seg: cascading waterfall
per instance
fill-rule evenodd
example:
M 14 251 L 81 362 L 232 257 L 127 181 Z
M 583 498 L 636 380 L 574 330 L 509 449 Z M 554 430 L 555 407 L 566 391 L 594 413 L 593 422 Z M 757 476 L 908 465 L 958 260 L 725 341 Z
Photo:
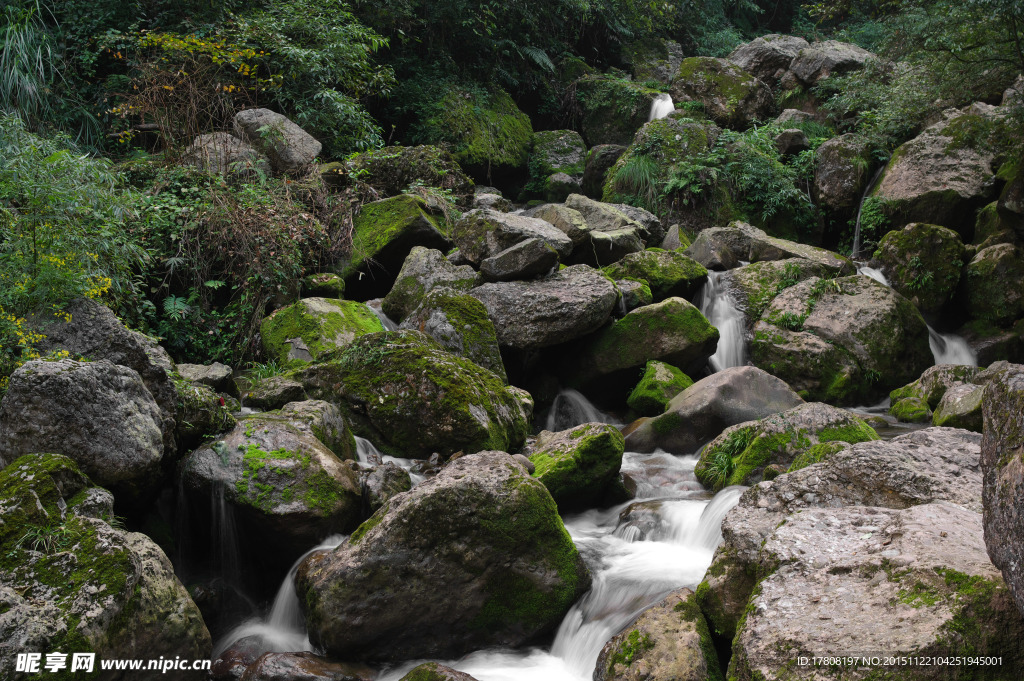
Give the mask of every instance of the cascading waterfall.
M 565 430 L 581 424 L 593 422 L 610 423 L 610 419 L 600 411 L 581 393 L 572 389 L 563 389 L 556 396 L 548 413 L 544 429 L 554 432 Z
M 216 482 L 211 489 L 211 508 L 210 545 L 215 551 L 214 571 L 228 583 L 234 585 L 239 584 L 241 580 L 241 573 L 239 557 L 239 544 L 233 509 L 226 499 L 225 491 L 223 483 Z
M 886 166 L 882 165 L 876 172 L 871 181 L 866 188 L 858 205 L 858 209 L 855 224 L 855 233 L 851 256 L 854 259 L 858 259 L 861 247 L 861 221 L 863 206 L 870 193 L 877 183 L 883 173 Z
M 378 317 L 386 331 L 395 331 L 400 327 L 382 311 L 379 300 L 375 300 L 367 303 L 367 307 Z
M 235 628 L 221 639 L 214 647 L 213 659 L 217 658 L 234 643 L 244 638 L 252 636 L 259 637 L 264 652 L 300 652 L 314 650 L 307 635 L 296 590 L 294 584 L 294 579 L 299 566 L 306 557 L 316 551 L 337 548 L 346 537 L 341 535 L 333 535 L 301 556 L 292 566 L 276 594 L 270 613 L 265 620 L 256 619 L 247 621 Z
M 675 106 L 673 102 L 672 97 L 668 94 L 663 93 L 658 95 L 652 102 L 648 118 L 648 122 L 655 120 L 661 119 L 666 117 L 675 110 Z
M 955 334 L 942 334 L 937 331 L 928 323 L 929 345 L 936 365 L 947 364 L 977 366 L 977 355 L 963 338 Z M 891 286 L 882 272 L 874 268 L 860 265 L 857 270 L 858 274 L 867 276 L 887 286 Z
M 702 578 L 721 539 L 721 522 L 726 513 L 737 503 L 744 487 L 727 487 L 709 501 L 707 492 L 697 483 L 693 473 L 697 457 L 678 457 L 658 451 L 654 455 L 626 452 L 622 470 L 637 483 L 638 499 L 608 510 L 593 510 L 564 519 L 566 526 L 595 578 L 592 589 L 570 609 L 560 626 L 550 652 L 540 649 L 479 651 L 448 664 L 482 681 L 590 681 L 601 648 L 642 610 L 655 603 L 669 591 L 685 586 L 695 587 Z M 643 530 L 629 517 L 631 508 L 641 508 L 645 517 L 657 516 L 656 528 Z M 396 681 L 418 663 L 412 661 L 385 673 L 380 681 Z
M 725 283 L 725 272 L 711 271 L 699 297 L 699 309 L 713 326 L 719 330 L 720 337 L 715 354 L 708 360 L 715 373 L 727 368 L 742 366 L 746 363 L 745 319 L 733 293 Z
M 366 439 L 355 436 L 357 459 L 360 464 L 366 468 L 377 466 L 383 463 L 392 463 L 409 472 L 412 486 L 414 487 L 425 480 L 425 476 L 418 470 L 422 463 L 422 460 L 408 459 L 385 455 L 379 451 L 373 443 Z

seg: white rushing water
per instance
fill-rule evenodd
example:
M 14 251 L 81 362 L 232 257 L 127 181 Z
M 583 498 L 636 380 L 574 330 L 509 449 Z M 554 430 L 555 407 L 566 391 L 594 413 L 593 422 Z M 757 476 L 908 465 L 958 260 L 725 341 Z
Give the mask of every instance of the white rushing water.
M 880 178 L 886 166 L 883 164 L 876 172 L 872 179 L 867 185 L 859 203 L 855 223 L 855 232 L 851 256 L 854 259 L 858 259 L 861 248 L 861 222 L 863 206 L 870 193 Z
M 357 461 L 365 468 L 375 467 L 383 463 L 392 463 L 409 472 L 412 486 L 414 487 L 424 481 L 426 477 L 420 469 L 424 462 L 422 460 L 402 458 L 382 454 L 373 443 L 363 437 L 355 436 L 356 444 Z
M 929 336 L 929 345 L 936 365 L 949 364 L 960 365 L 977 366 L 977 355 L 970 347 L 965 339 L 955 334 L 943 334 L 936 331 L 931 325 L 927 325 Z M 886 286 L 891 285 L 881 271 L 867 266 L 859 266 L 856 273 L 875 279 Z
M 366 303 L 367 307 L 379 318 L 386 331 L 393 331 L 398 330 L 399 326 L 392 320 L 388 316 L 384 314 L 381 308 L 381 299 L 374 299 Z
M 694 588 L 702 578 L 721 539 L 721 522 L 726 513 L 737 503 L 743 487 L 729 487 L 710 499 L 693 475 L 696 457 L 678 457 L 662 452 L 643 454 L 626 452 L 621 470 L 636 485 L 638 499 L 608 510 L 593 510 L 565 518 L 565 525 L 593 574 L 593 588 L 570 609 L 560 626 L 551 649 L 532 648 L 519 650 L 500 649 L 482 650 L 447 664 L 482 681 L 590 681 L 601 647 L 642 611 L 671 591 L 684 586 Z M 380 681 L 396 681 L 421 661 L 411 661 L 383 674 Z
M 660 119 L 667 117 L 670 113 L 674 112 L 675 108 L 671 95 L 664 93 L 657 96 L 652 102 L 648 118 L 648 122 Z
M 732 291 L 725 284 L 725 272 L 711 271 L 700 294 L 698 307 L 711 324 L 719 330 L 720 336 L 716 352 L 709 360 L 712 369 L 717 372 L 727 368 L 746 365 L 746 357 L 745 318 Z
M 270 612 L 266 619 L 252 619 L 236 627 L 219 641 L 214 647 L 213 659 L 217 658 L 234 643 L 246 637 L 255 636 L 260 638 L 265 652 L 297 652 L 313 650 L 307 634 L 294 584 L 294 580 L 298 567 L 307 556 L 316 551 L 336 548 L 347 537 L 340 535 L 334 535 L 301 556 L 292 566 L 277 593 Z
M 603 423 L 611 423 L 610 418 L 599 410 L 583 395 L 578 391 L 571 389 L 563 389 L 556 396 L 549 410 L 544 429 L 554 432 L 566 430 L 584 423 L 598 422 Z

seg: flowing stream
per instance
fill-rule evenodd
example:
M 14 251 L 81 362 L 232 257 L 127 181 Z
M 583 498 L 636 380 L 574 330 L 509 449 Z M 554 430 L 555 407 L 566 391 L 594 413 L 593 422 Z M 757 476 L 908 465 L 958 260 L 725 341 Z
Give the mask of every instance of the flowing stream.
M 699 297 L 699 309 L 713 326 L 719 330 L 720 336 L 715 354 L 708 360 L 715 373 L 727 368 L 742 366 L 746 363 L 745 318 L 733 293 L 726 284 L 724 272 L 711 271 Z
M 595 422 L 604 423 L 611 423 L 609 417 L 600 411 L 581 393 L 572 389 L 563 389 L 556 396 L 549 410 L 545 425 L 546 430 L 556 432 L 569 429 L 582 424 Z
M 977 356 L 964 339 L 956 334 L 943 334 L 938 332 L 929 323 L 927 327 L 929 334 L 929 345 L 936 365 L 948 364 L 959 365 L 977 366 Z M 857 270 L 858 274 L 867 276 L 887 286 L 891 285 L 882 272 L 877 269 L 866 266 L 860 266 Z
M 676 109 L 670 94 L 663 93 L 657 96 L 652 102 L 648 118 L 648 122 L 666 117 Z

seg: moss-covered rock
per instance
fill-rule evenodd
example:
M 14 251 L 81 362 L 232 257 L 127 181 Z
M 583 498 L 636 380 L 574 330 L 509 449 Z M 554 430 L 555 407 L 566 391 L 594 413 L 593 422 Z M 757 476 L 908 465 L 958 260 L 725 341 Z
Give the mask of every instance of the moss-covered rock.
M 604 273 L 614 279 L 632 279 L 646 282 L 650 288 L 654 301 L 658 302 L 670 297 L 692 298 L 707 279 L 707 269 L 682 253 L 657 249 L 649 249 L 641 252 L 626 255 L 621 261 L 603 268 Z
M 227 407 L 224 400 L 207 385 L 194 384 L 179 377 L 174 383 L 178 394 L 178 403 L 175 439 L 182 451 L 188 451 L 199 445 L 204 439 L 232 429 L 236 424 L 236 420 Z
M 325 536 L 354 529 L 361 518 L 362 503 L 359 483 L 353 470 L 319 439 L 318 434 L 342 452 L 354 450 L 354 442 L 336 407 L 320 401 L 315 410 L 301 410 L 297 415 L 287 408 L 280 411 L 259 413 L 244 420 L 222 439 L 196 450 L 182 462 L 180 474 L 185 490 L 197 499 L 210 499 L 220 494 L 234 508 L 241 533 L 262 537 L 272 536 L 284 562 L 294 559 Z
M 627 145 L 632 141 L 635 133 L 647 122 L 652 102 L 662 92 L 631 81 L 605 76 L 585 76 L 575 83 L 576 100 L 582 110 L 581 130 L 589 146 L 608 144 Z
M 466 358 L 478 365 L 492 371 L 503 381 L 507 381 L 504 365 L 500 354 L 496 331 L 483 304 L 472 296 L 445 288 L 431 290 L 422 300 L 420 304 L 403 322 L 400 328 L 418 330 L 432 337 L 446 350 Z
M 1024 316 L 1024 288 L 1019 283 L 1024 280 L 1024 251 L 1012 244 L 998 244 L 979 251 L 967 266 L 962 285 L 965 292 L 970 314 L 973 318 L 988 321 L 1001 326 L 1009 326 L 1016 320 Z
M 459 457 L 409 492 L 393 498 L 336 550 L 314 553 L 299 566 L 296 584 L 313 644 L 342 659 L 400 660 L 428 656 L 452 658 L 486 646 L 517 646 L 554 630 L 574 601 L 590 586 L 590 578 L 545 486 L 529 475 L 523 465 L 504 452 L 487 451 Z
M 306 363 L 335 354 L 361 335 L 385 330 L 383 324 L 370 308 L 359 302 L 322 298 L 307 298 L 285 308 L 278 309 L 262 321 L 260 328 L 261 341 L 266 354 L 283 366 Z
M 774 260 L 755 262 L 730 270 L 726 276 L 727 285 L 737 296 L 737 304 L 743 311 L 749 328 L 760 318 L 766 308 L 777 295 L 788 288 L 812 277 L 826 277 L 834 271 L 822 264 L 803 258 L 788 258 L 781 260 Z
M 954 386 L 969 383 L 973 383 L 981 370 L 977 367 L 964 365 L 936 365 L 925 370 L 918 379 L 890 392 L 889 397 L 893 404 L 907 398 L 915 398 L 922 399 L 927 409 L 935 409 L 938 405 L 946 391 Z
M 301 401 L 307 398 L 302 384 L 293 377 L 286 375 L 276 375 L 251 381 L 242 397 L 243 405 L 262 410 L 271 410 L 278 409 L 293 401 Z
M 472 175 L 487 176 L 490 169 L 519 168 L 526 166 L 534 133 L 529 117 L 519 109 L 510 95 L 502 89 L 493 86 L 489 88 L 463 89 L 451 86 L 439 99 L 430 116 L 416 127 L 414 136 L 434 144 L 443 142 L 448 145 L 455 160 Z
M 402 266 L 394 285 L 382 302 L 381 309 L 389 318 L 399 323 L 422 303 L 425 296 L 433 289 L 441 287 L 456 291 L 467 291 L 477 283 L 479 278 L 471 266 L 465 265 L 458 266 L 451 263 L 441 251 L 416 246 L 412 249 Z
M 815 199 L 821 206 L 833 211 L 849 213 L 857 206 L 869 179 L 870 150 L 866 139 L 853 133 L 849 133 L 827 140 L 819 146 L 815 155 L 814 185 L 813 190 Z
M 353 221 L 352 247 L 350 255 L 339 264 L 339 273 L 345 280 L 350 296 L 360 299 L 366 299 L 383 296 L 389 291 L 405 259 L 414 246 L 421 246 L 446 252 L 450 247 L 445 228 L 428 212 L 426 204 L 419 198 L 406 194 L 364 204 Z
M 54 651 L 82 653 L 95 652 L 101 659 L 185 656 L 196 660 L 210 657 L 211 638 L 198 609 L 176 577 L 168 557 L 146 536 L 113 528 L 113 497 L 105 490 L 95 487 L 70 459 L 57 454 L 31 454 L 16 459 L 0 473 L 0 610 L 4 624 L 0 633 L 0 649 L 45 655 Z M 70 666 L 44 675 L 49 679 L 119 679 L 123 677 L 103 675 L 97 663 L 92 673 L 70 672 Z M 166 678 L 182 680 L 188 677 L 185 672 L 171 672 Z M 7 678 L 20 678 L 11 671 Z
M 763 120 L 773 116 L 774 100 L 767 85 L 729 60 L 709 57 L 690 57 L 682 61 L 670 88 L 674 100 L 678 103 L 694 101 L 702 104 L 705 113 L 718 124 L 731 128 L 744 129 L 757 120 Z
M 535 465 L 534 476 L 545 485 L 562 511 L 594 506 L 598 504 L 608 489 L 617 479 L 624 449 L 624 438 L 617 428 L 608 424 L 588 423 L 555 434 L 544 430 L 538 437 L 528 458 Z
M 639 369 L 653 359 L 664 361 L 689 371 L 700 368 L 715 351 L 720 334 L 694 305 L 681 298 L 669 298 L 664 301 L 633 310 L 572 350 L 572 358 L 565 368 L 565 375 L 570 384 L 583 386 L 600 382 L 609 391 L 613 384 L 626 390 L 631 386 Z
M 518 244 L 531 239 L 537 239 L 549 246 L 556 252 L 559 258 L 566 258 L 573 251 L 573 241 L 564 232 L 542 219 L 490 210 L 473 210 L 463 215 L 454 225 L 452 234 L 462 256 L 471 263 L 479 265 L 486 259 L 497 255 Z
M 472 676 L 436 662 L 429 662 L 418 665 L 408 672 L 400 681 L 476 681 Z
M 722 681 L 723 677 L 710 631 L 693 592 L 688 588 L 676 590 L 660 602 L 646 609 L 631 623 L 607 643 L 600 653 L 593 677 L 594 681 Z
M 937 313 L 950 301 L 958 285 L 966 254 L 966 250 L 958 234 L 948 228 L 920 223 L 913 223 L 900 230 L 889 231 L 882 239 L 874 256 L 882 264 L 881 268 L 891 286 L 913 302 L 922 312 Z
M 307 367 L 297 374 L 310 395 L 341 403 L 355 432 L 378 444 L 382 451 L 404 457 L 426 458 L 436 451 L 445 454 L 486 449 L 513 451 L 524 443 L 532 414 L 532 401 L 517 389 L 505 386 L 501 377 L 465 358 L 443 350 L 437 341 L 418 331 L 403 330 L 368 335 L 358 339 L 344 351 L 338 360 Z
M 907 397 L 899 400 L 893 403 L 888 412 L 900 421 L 910 423 L 926 423 L 931 421 L 932 413 L 927 401 L 919 397 Z
M 588 151 L 583 176 L 581 182 L 581 191 L 587 196 L 594 199 L 600 199 L 602 195 L 607 173 L 626 149 L 624 145 L 601 144 L 593 147 Z
M 855 443 L 880 439 L 877 433 L 862 420 L 851 413 L 822 403 L 808 403 L 757 421 L 730 427 L 703 449 L 695 470 L 696 477 L 707 487 L 716 491 L 728 485 L 749 485 L 760 480 L 766 467 L 774 463 L 788 469 L 797 457 L 816 445 L 831 442 Z
M 774 374 L 811 398 L 835 404 L 855 404 L 878 399 L 894 388 L 912 380 L 933 363 L 926 324 L 913 304 L 894 290 L 866 276 L 857 275 L 833 279 L 811 278 L 785 290 L 774 299 L 755 326 L 751 350 L 754 364 Z
M 359 181 L 373 187 L 383 198 L 403 194 L 411 185 L 418 184 L 450 191 L 458 206 L 464 209 L 471 206 L 474 193 L 474 185 L 450 152 L 436 146 L 423 145 L 414 147 L 390 146 L 357 154 L 345 162 L 345 170 L 358 176 Z
M 947 390 L 932 416 L 932 423 L 936 426 L 958 428 L 979 432 L 983 432 L 983 399 L 984 387 L 970 384 L 962 384 Z
M 329 298 L 338 299 L 343 298 L 345 286 L 343 279 L 334 273 L 318 273 L 304 276 L 301 283 L 301 294 L 305 297 Z
M 548 130 L 534 133 L 530 162 L 530 178 L 543 180 L 556 173 L 563 173 L 577 178 L 583 175 L 587 153 L 587 148 L 580 133 L 572 130 Z
M 627 405 L 636 412 L 644 416 L 655 416 L 664 412 L 666 406 L 671 399 L 683 390 L 693 384 L 692 379 L 676 367 L 660 361 L 652 360 L 647 362 L 644 374 L 627 399 Z
M 843 450 L 847 447 L 847 443 L 834 441 L 814 445 L 796 456 L 792 463 L 786 472 L 794 472 L 823 461 L 827 459 L 831 456 Z M 872 425 L 865 420 L 865 424 Z M 887 423 L 883 418 L 882 423 Z

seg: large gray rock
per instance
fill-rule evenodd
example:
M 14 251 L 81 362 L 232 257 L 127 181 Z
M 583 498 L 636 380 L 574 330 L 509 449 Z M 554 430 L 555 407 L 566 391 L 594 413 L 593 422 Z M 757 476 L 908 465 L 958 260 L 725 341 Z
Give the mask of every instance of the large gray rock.
M 410 490 L 412 486 L 411 477 L 408 471 L 390 462 L 385 462 L 378 466 L 368 473 L 363 481 L 362 490 L 364 503 L 371 514 L 375 512 L 396 495 Z
M 260 338 L 265 353 L 283 366 L 300 364 L 322 359 L 336 354 L 358 337 L 384 330 L 382 322 L 368 306 L 360 302 L 325 298 L 304 298 L 284 308 L 279 308 L 263 319 L 260 325 Z
M 234 118 L 234 130 L 239 137 L 247 141 L 267 156 L 276 171 L 283 172 L 295 172 L 312 163 L 322 148 L 322 144 L 285 116 L 267 109 L 247 109 L 237 113 Z
M 580 212 L 563 204 L 547 203 L 536 207 L 524 212 L 524 215 L 541 219 L 551 224 L 569 237 L 573 244 L 574 249 L 584 242 L 588 242 L 591 229 Z
M 66 359 L 57 361 L 30 361 L 19 368 L 11 375 L 9 387 L 0 404 L 0 466 L 26 454 L 40 452 L 62 453 L 75 461 L 93 479 L 116 492 L 136 500 L 153 489 L 159 481 L 164 450 L 160 410 L 136 371 L 107 361 L 82 362 Z
M 247 418 L 223 438 L 194 451 L 181 464 L 180 476 L 185 490 L 202 500 L 221 495 L 235 511 L 238 522 L 254 537 L 273 537 L 277 549 L 293 559 L 328 535 L 353 529 L 361 518 L 362 501 L 356 473 L 316 436 L 337 443 L 351 438 L 336 407 L 322 402 L 303 408 L 261 413 Z
M 710 625 L 716 634 L 731 640 L 753 587 L 759 553 L 764 542 L 783 521 L 809 509 L 833 509 L 851 506 L 870 506 L 900 509 L 942 500 L 958 504 L 973 511 L 980 511 L 981 473 L 979 464 L 980 436 L 967 431 L 949 428 L 929 428 L 897 437 L 890 441 L 875 441 L 831 447 L 820 452 L 821 461 L 749 488 L 722 522 L 723 540 L 697 592 Z
M 480 272 L 487 281 L 508 281 L 533 278 L 542 275 L 551 273 L 559 264 L 558 251 L 541 239 L 533 238 L 518 243 L 496 254 L 484 259 L 480 264 Z
M 546 177 L 559 173 L 577 177 L 582 176 L 587 153 L 587 148 L 581 135 L 574 130 L 548 130 L 534 133 L 530 161 L 531 172 L 538 178 Z
M 940 401 L 932 416 L 932 425 L 965 429 L 980 433 L 983 429 L 983 403 L 984 387 L 970 384 L 962 384 L 947 390 Z
M 218 362 L 214 362 L 210 365 L 184 364 L 178 364 L 176 368 L 179 374 L 185 379 L 193 383 L 207 386 L 218 392 L 232 393 L 237 391 L 231 379 L 233 371 L 231 367 Z
M 1009 365 L 997 374 L 986 387 L 983 401 L 984 429 L 981 451 L 981 465 L 984 477 L 983 489 L 985 542 L 993 562 L 1002 572 L 1020 611 L 1024 612 L 1024 513 L 1019 502 L 1024 494 L 1024 365 Z
M 472 296 L 447 289 L 435 289 L 428 293 L 417 308 L 403 322 L 399 328 L 422 331 L 436 340 L 445 350 L 464 357 L 498 375 L 504 381 L 508 379 L 500 353 L 495 327 L 488 317 L 487 310 L 481 302 Z
M 165 450 L 171 453 L 174 449 L 173 433 L 175 424 L 177 394 L 173 381 L 175 366 L 169 355 L 154 339 L 126 328 L 110 309 L 90 299 L 80 298 L 68 304 L 63 310 L 72 318 L 41 316 L 30 318 L 31 325 L 47 337 L 39 345 L 41 352 L 48 353 L 57 350 L 65 350 L 73 357 L 82 357 L 93 361 L 104 360 L 133 369 L 139 374 L 153 398 L 160 407 Z
M 752 328 L 767 307 L 776 296 L 787 288 L 812 277 L 826 277 L 835 272 L 821 263 L 803 258 L 788 258 L 781 260 L 768 260 L 755 262 L 733 269 L 724 275 L 722 279 L 727 288 L 733 293 L 737 300 L 737 306 L 745 316 L 747 329 Z
M 302 563 L 295 581 L 312 641 L 332 655 L 347 659 L 393 660 L 428 657 L 452 658 L 483 646 L 517 646 L 554 629 L 575 600 L 591 585 L 589 575 L 559 516 L 548 490 L 507 453 L 490 451 L 459 457 L 410 492 L 394 497 L 337 549 L 313 554 Z
M 573 257 L 575 261 L 591 264 L 611 264 L 629 253 L 643 250 L 645 243 L 652 236 L 645 226 L 625 213 L 616 205 L 593 200 L 579 194 L 572 194 L 565 199 L 565 206 L 579 212 L 583 217 L 590 232 L 588 240 L 574 249 Z
M 478 282 L 478 275 L 470 265 L 454 265 L 438 250 L 417 246 L 412 248 L 405 260 L 392 289 L 384 298 L 381 304 L 382 311 L 392 320 L 399 323 L 418 306 L 430 291 L 439 287 L 460 291 L 467 291 Z
M 108 491 L 95 487 L 70 459 L 56 454 L 36 454 L 19 458 L 0 473 L 0 549 L 4 557 L 0 581 L 0 649 L 7 658 L 3 679 L 29 678 L 14 672 L 14 653 L 40 653 L 44 665 L 48 652 L 71 653 L 97 653 L 96 670 L 100 659 L 123 658 L 209 659 L 212 641 L 198 609 L 176 577 L 172 565 L 159 547 L 144 535 L 112 527 L 114 502 Z M 102 678 L 118 681 L 139 677 L 137 671 L 105 671 Z M 178 681 L 197 679 L 193 672 L 171 671 L 160 676 Z M 46 678 L 47 672 L 32 678 Z
M 469 293 L 482 302 L 495 325 L 500 345 L 520 349 L 535 349 L 563 343 L 596 330 L 608 320 L 618 297 L 611 282 L 600 273 L 584 265 L 574 265 L 543 279 L 529 282 L 488 283 L 474 289 Z
M 603 193 L 603 189 L 608 171 L 622 155 L 626 150 L 626 146 L 611 144 L 601 144 L 590 149 L 588 153 L 581 185 L 584 194 L 593 199 L 600 199 Z
M 609 204 L 624 214 L 628 218 L 641 225 L 646 232 L 645 243 L 647 247 L 656 247 L 661 243 L 665 236 L 665 228 L 660 218 L 653 213 L 645 209 L 627 204 Z
M 870 156 L 868 144 L 864 138 L 852 133 L 848 133 L 828 140 L 821 144 L 816 153 L 813 192 L 815 199 L 820 206 L 835 211 L 851 211 L 859 204 L 869 179 Z
M 820 679 L 822 670 L 811 665 L 793 666 L 795 650 L 805 656 L 864 655 L 886 658 L 970 655 L 1002 657 L 994 678 L 1011 678 L 1000 671 L 1021 669 L 1024 661 L 1019 642 L 1024 632 L 1024 621 L 1014 607 L 1002 578 L 989 561 L 981 538 L 981 514 L 947 502 L 939 502 L 898 510 L 864 507 L 808 510 L 791 517 L 768 538 L 759 556 L 758 569 L 763 576 L 734 642 L 728 677 L 739 679 Z M 934 679 L 936 670 L 921 666 L 903 666 L 898 669 L 900 679 Z
M 594 681 L 704 681 L 721 677 L 719 664 L 707 625 L 690 589 L 684 588 L 673 592 L 661 601 L 645 610 L 629 625 L 605 644 L 599 656 L 593 676 Z
M 1024 277 L 1024 249 L 1010 244 L 998 244 L 982 249 L 972 258 L 965 269 L 962 279 L 962 289 L 972 317 L 992 322 L 1001 326 L 1008 326 L 1024 316 L 1024 289 L 1018 284 Z
M 729 368 L 698 381 L 671 400 L 663 414 L 642 424 L 626 436 L 627 451 L 648 452 L 660 448 L 675 454 L 691 453 L 729 426 L 761 418 L 799 405 L 804 401 L 783 381 L 755 367 L 746 366 Z
M 746 223 L 736 221 L 725 227 L 719 227 L 703 230 L 684 253 L 709 269 L 729 269 L 738 265 L 740 261 L 755 262 L 786 259 L 797 257 L 812 261 L 827 268 L 834 273 L 853 274 L 854 268 L 849 259 L 827 250 L 770 236 L 762 230 Z
M 802 38 L 788 35 L 770 34 L 755 39 L 736 48 L 729 54 L 728 59 L 747 72 L 768 83 L 777 82 L 789 68 L 793 60 L 804 49 L 809 47 L 809 43 Z
M 545 430 L 540 433 L 530 451 L 529 460 L 534 468 L 533 475 L 545 485 L 561 510 L 584 507 L 592 507 L 600 503 L 605 494 L 618 479 L 624 448 L 623 436 L 615 426 L 599 423 L 585 423 L 568 430 L 555 433 Z
M 881 263 L 881 270 L 892 287 L 910 300 L 925 313 L 939 313 L 952 297 L 960 280 L 966 253 L 966 249 L 957 233 L 945 227 L 920 223 L 913 223 L 900 230 L 889 231 L 881 240 L 873 257 Z
M 229 133 L 223 132 L 215 132 L 198 136 L 182 154 L 182 163 L 194 166 L 203 171 L 251 179 L 261 174 L 265 175 L 270 172 L 269 159 L 254 148 Z
M 838 404 L 861 403 L 882 397 L 894 388 L 905 384 L 934 363 L 929 346 L 927 325 L 911 302 L 892 289 L 866 276 L 856 275 L 831 280 L 811 278 L 785 290 L 772 301 L 755 326 L 751 352 L 754 365 L 765 368 L 815 400 Z
M 856 45 L 833 40 L 813 43 L 802 49 L 789 65 L 789 73 L 801 84 L 809 88 L 834 75 L 839 75 L 863 68 L 868 60 L 876 58 L 874 54 Z M 789 85 L 783 77 L 784 85 Z
M 479 264 L 485 259 L 496 255 L 516 244 L 531 239 L 538 239 L 550 246 L 557 252 L 560 258 L 568 257 L 572 250 L 572 242 L 569 237 L 546 221 L 513 214 L 482 210 L 475 210 L 467 213 L 457 221 L 453 228 L 453 238 L 463 256 L 474 264 Z
M 870 195 L 885 202 L 886 210 L 904 223 L 917 222 L 941 225 L 957 231 L 967 242 L 972 236 L 973 212 L 994 197 L 993 166 L 996 151 L 985 145 L 974 145 L 960 138 L 967 135 L 969 140 L 972 127 L 983 125 L 981 116 L 969 113 L 957 113 L 927 128 L 917 137 L 901 145 L 892 155 L 880 180 Z

